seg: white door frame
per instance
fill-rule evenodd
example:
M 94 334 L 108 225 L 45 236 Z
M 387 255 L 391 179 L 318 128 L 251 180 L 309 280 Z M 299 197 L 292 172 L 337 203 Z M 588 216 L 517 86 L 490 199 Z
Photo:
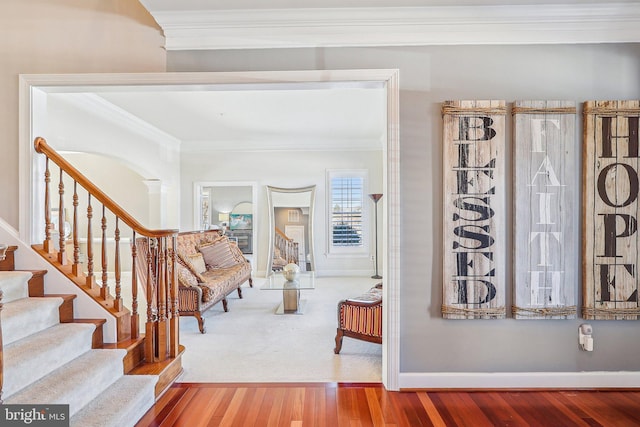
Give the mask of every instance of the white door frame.
M 33 151 L 33 140 L 39 135 L 32 122 L 32 112 L 41 105 L 34 101 L 33 89 L 44 91 L 78 91 L 82 87 L 98 86 L 173 85 L 190 85 L 223 84 L 249 85 L 290 84 L 331 88 L 327 83 L 361 85 L 378 85 L 386 89 L 387 105 L 386 125 L 387 129 L 386 147 L 384 151 L 383 218 L 383 261 L 382 270 L 385 276 L 383 314 L 382 382 L 388 390 L 399 390 L 400 350 L 400 193 L 399 158 L 399 92 L 398 69 L 366 70 L 323 70 L 255 72 L 143 73 L 121 74 L 82 74 L 20 75 L 19 82 L 19 213 L 19 231 L 21 240 L 30 244 L 33 240 L 32 220 L 36 214 L 33 187 L 43 181 L 36 174 L 39 156 Z

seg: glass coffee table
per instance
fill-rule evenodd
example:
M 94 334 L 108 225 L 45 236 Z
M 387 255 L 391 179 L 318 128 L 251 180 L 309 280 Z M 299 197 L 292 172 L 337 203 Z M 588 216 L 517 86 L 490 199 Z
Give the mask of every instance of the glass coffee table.
M 311 290 L 315 288 L 315 272 L 301 272 L 298 276 L 297 280 L 293 281 L 287 281 L 284 277 L 281 272 L 274 272 L 268 276 L 267 280 L 261 288 L 263 290 L 281 290 L 283 293 L 283 300 L 275 311 L 275 314 L 303 314 L 306 304 L 306 300 L 300 298 L 300 290 Z

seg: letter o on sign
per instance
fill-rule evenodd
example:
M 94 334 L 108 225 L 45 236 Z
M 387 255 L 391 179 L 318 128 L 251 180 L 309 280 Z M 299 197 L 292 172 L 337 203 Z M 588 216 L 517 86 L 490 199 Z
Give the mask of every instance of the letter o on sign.
M 637 172 L 629 165 L 621 163 L 615 163 L 607 166 L 600 172 L 597 183 L 598 193 L 603 202 L 612 207 L 624 207 L 629 205 L 637 199 L 639 187 L 639 184 Z M 627 177 L 629 193 L 624 201 L 619 204 L 615 204 L 618 200 L 617 194 L 613 196 L 616 202 L 612 202 L 607 192 L 606 182 L 607 174 L 615 167 L 616 181 L 622 178 L 621 169 L 617 166 L 621 166 L 627 173 Z M 616 190 L 621 187 L 616 186 Z

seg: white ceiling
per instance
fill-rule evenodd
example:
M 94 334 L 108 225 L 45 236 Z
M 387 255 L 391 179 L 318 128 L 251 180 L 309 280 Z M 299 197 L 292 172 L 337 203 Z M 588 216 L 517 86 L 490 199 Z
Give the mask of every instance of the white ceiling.
M 157 130 L 180 142 L 182 152 L 197 152 L 223 150 L 242 151 L 285 150 L 382 150 L 386 137 L 386 93 L 382 85 L 370 83 L 346 83 L 342 84 L 302 86 L 298 84 L 282 85 L 264 85 L 247 87 L 223 85 L 205 87 L 199 86 L 198 90 L 176 87 L 159 89 L 139 88 L 112 88 L 107 91 L 91 90 L 81 93 L 55 93 L 56 100 L 93 113 L 120 116 L 122 124 L 138 123 L 140 128 Z

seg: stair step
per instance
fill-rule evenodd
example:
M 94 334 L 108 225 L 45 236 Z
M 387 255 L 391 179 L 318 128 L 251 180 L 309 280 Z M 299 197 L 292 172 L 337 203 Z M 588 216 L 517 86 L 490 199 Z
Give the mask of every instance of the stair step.
M 55 297 L 51 298 L 46 298 L 38 297 L 36 298 L 23 298 L 4 304 L 1 314 L 3 334 L 3 342 L 5 346 L 28 336 L 34 334 L 51 327 L 59 323 L 59 307 L 63 302 L 62 298 Z
M 91 338 L 95 326 L 91 324 L 68 323 L 57 325 L 5 346 L 3 354 L 4 359 L 3 396 L 6 400 L 12 395 L 91 349 Z M 87 371 L 87 378 L 90 378 Z
M 6 304 L 12 301 L 28 297 L 28 287 L 27 283 L 32 276 L 31 272 L 21 271 L 0 271 L 0 288 L 3 292 L 2 302 Z
M 3 402 L 9 404 L 36 404 L 44 402 L 51 404 L 69 404 L 69 415 L 72 416 L 103 392 L 123 375 L 123 359 L 126 353 L 122 350 L 91 350 L 57 369 L 42 379 L 25 388 Z
M 31 272 L 33 276 L 28 282 L 29 296 L 33 297 L 44 296 L 44 277 L 46 273 L 47 275 L 48 270 L 26 270 Z
M 6 251 L 4 260 L 0 260 L 0 271 L 11 271 L 15 269 L 15 263 L 14 252 L 19 248 L 16 246 L 9 246 Z
M 74 294 L 47 294 L 42 297 L 58 297 L 63 299 L 63 303 L 59 306 L 59 322 L 64 323 L 72 322 L 74 317 L 73 301 L 78 297 Z
M 73 319 L 71 323 L 80 323 L 91 324 L 95 325 L 95 330 L 92 337 L 92 349 L 106 348 L 104 343 L 103 332 L 103 327 L 106 323 L 106 319 L 102 318 L 103 319 Z
M 157 376 L 147 375 L 124 375 L 88 405 L 70 419 L 70 427 L 133 427 L 153 405 L 155 401 L 154 392 Z

